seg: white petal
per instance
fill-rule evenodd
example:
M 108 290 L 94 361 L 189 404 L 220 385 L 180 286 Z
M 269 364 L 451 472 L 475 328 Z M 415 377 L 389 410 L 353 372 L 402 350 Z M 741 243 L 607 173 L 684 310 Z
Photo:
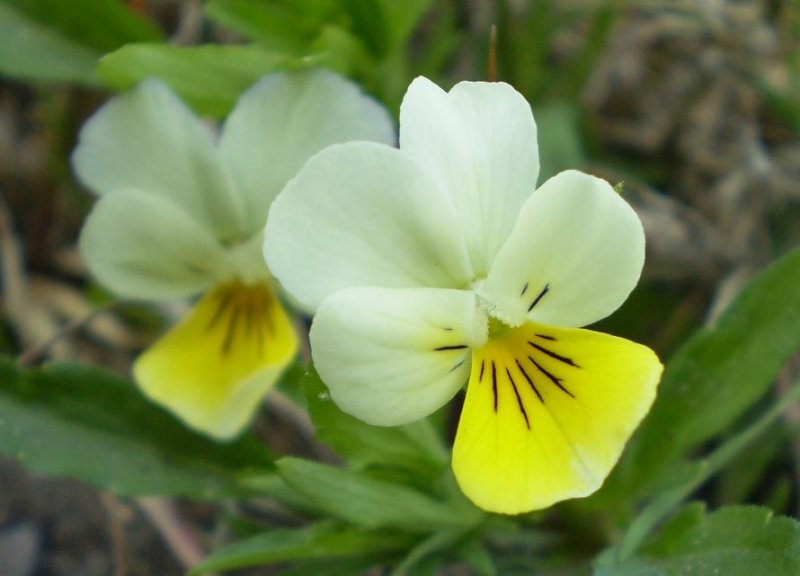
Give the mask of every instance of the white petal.
M 404 98 L 400 114 L 400 148 L 423 165 L 452 199 L 459 213 L 473 267 L 477 275 L 485 277 L 495 256 L 513 227 L 519 208 L 535 189 L 539 169 L 536 127 L 530 107 L 523 97 L 510 86 L 504 83 L 460 82 L 448 94 L 427 79 L 420 77 L 413 81 Z
M 176 298 L 202 291 L 226 275 L 225 253 L 211 235 L 177 207 L 162 197 L 131 190 L 121 190 L 103 197 L 97 202 L 85 223 L 80 238 L 81 252 L 91 271 L 102 283 L 121 296 L 129 298 L 153 300 Z
M 221 239 L 238 239 L 247 232 L 243 229 L 243 208 L 228 176 L 222 168 L 211 136 L 197 117 L 163 84 L 155 80 L 147 80 L 131 91 L 112 99 L 86 123 L 81 132 L 79 144 L 73 155 L 73 165 L 80 179 L 97 194 L 106 194 L 122 188 L 134 188 L 169 198 L 184 209 L 202 226 L 213 231 Z
M 475 295 L 465 291 L 434 289 L 386 289 L 354 288 L 339 292 L 324 302 L 315 316 L 310 335 L 313 358 L 317 370 L 330 391 L 333 400 L 344 411 L 374 425 L 397 425 L 423 418 L 445 404 L 466 381 L 469 371 L 471 346 L 480 346 L 486 339 L 486 319 L 477 311 Z
M 275 200 L 271 209 L 265 235 L 264 253 L 269 268 L 290 294 L 309 310 L 313 310 L 328 296 L 344 288 L 362 286 L 403 288 L 408 287 L 463 287 L 470 277 L 467 258 L 453 207 L 419 166 L 396 149 L 374 143 L 352 142 L 330 147 L 313 157 Z
M 624 302 L 637 283 L 643 266 L 645 238 L 642 226 L 635 212 L 606 181 L 577 171 L 566 171 L 555 176 L 543 184 L 524 205 L 511 235 L 499 254 L 480 293 L 496 307 L 493 314 L 512 325 L 520 325 L 526 318 L 554 326 L 575 327 L 591 324 L 609 315 Z
M 271 202 L 284 186 L 313 154 L 330 145 L 352 140 L 375 141 L 393 145 L 396 139 L 392 121 L 388 114 L 376 101 L 362 93 L 356 85 L 329 71 L 319 69 L 310 71 L 278 73 L 266 77 L 243 95 L 225 124 L 220 143 L 220 153 L 242 194 L 249 228 L 253 230 L 263 228 Z

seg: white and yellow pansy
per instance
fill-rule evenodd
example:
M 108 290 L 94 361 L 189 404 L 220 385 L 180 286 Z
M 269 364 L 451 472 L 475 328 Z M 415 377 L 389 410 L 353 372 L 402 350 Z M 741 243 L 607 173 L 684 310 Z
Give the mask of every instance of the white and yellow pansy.
M 346 80 L 328 71 L 279 72 L 266 77 L 241 96 L 217 138 L 164 84 L 151 79 L 106 104 L 83 127 L 72 161 L 79 178 L 100 197 L 86 221 L 80 240 L 81 252 L 95 277 L 122 298 L 161 301 L 204 294 L 193 310 L 136 360 L 133 369 L 135 380 L 148 397 L 170 410 L 192 428 L 222 440 L 236 435 L 250 421 L 259 403 L 295 355 L 298 344 L 291 320 L 273 291 L 271 276 L 261 256 L 263 229 L 272 199 L 310 156 L 329 145 L 356 139 L 392 144 L 396 135 L 386 111 Z
M 508 84 L 461 82 L 448 93 L 422 77 L 412 82 L 400 109 L 400 150 L 379 144 L 358 142 L 332 146 L 314 156 L 274 201 L 265 234 L 264 257 L 284 288 L 315 316 L 310 335 L 314 361 L 335 402 L 348 413 L 375 425 L 397 425 L 423 418 L 444 405 L 467 382 L 467 392 L 453 451 L 453 468 L 460 487 L 480 508 L 512 514 L 543 508 L 565 499 L 586 496 L 598 489 L 621 454 L 624 445 L 653 402 L 662 367 L 652 350 L 627 340 L 577 328 L 600 320 L 621 306 L 639 279 L 644 259 L 644 235 L 640 221 L 629 205 L 603 180 L 575 171 L 562 172 L 535 189 L 539 166 L 535 123 L 526 100 Z

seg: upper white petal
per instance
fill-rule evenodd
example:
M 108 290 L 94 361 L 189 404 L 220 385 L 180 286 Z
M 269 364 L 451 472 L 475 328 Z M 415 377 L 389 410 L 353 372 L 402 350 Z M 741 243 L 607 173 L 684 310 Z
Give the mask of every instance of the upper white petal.
M 276 73 L 266 77 L 251 88 L 242 96 L 225 124 L 220 141 L 220 154 L 230 171 L 242 196 L 248 229 L 253 231 L 264 227 L 269 206 L 276 195 L 314 153 L 330 145 L 352 140 L 363 140 L 394 144 L 396 137 L 392 121 L 387 112 L 376 101 L 362 93 L 355 84 L 329 71 L 319 69 L 306 71 Z
M 425 78 L 419 77 L 412 82 L 402 103 L 400 115 L 400 149 L 421 163 L 436 181 L 449 195 L 457 208 L 475 274 L 485 276 L 496 254 L 512 229 L 520 207 L 535 189 L 539 168 L 536 127 L 529 105 L 521 95 L 506 83 L 460 82 L 448 94 Z
M 576 171 L 566 171 L 555 176 L 543 184 L 524 205 L 511 235 L 499 253 L 480 293 L 495 306 L 494 314 L 511 325 L 519 325 L 527 318 L 546 324 L 569 327 L 588 325 L 609 315 L 623 303 L 638 282 L 644 262 L 645 237 L 640 220 L 628 203 L 604 180 Z
M 134 188 L 169 198 L 184 209 L 202 226 L 224 239 L 237 239 L 244 235 L 244 213 L 239 196 L 234 192 L 230 178 L 222 167 L 210 134 L 196 116 L 161 81 L 147 80 L 131 91 L 113 98 L 85 124 L 80 134 L 79 144 L 73 155 L 73 165 L 80 179 L 97 194 L 105 194 L 124 188 Z
M 400 289 L 352 288 L 337 293 L 323 303 L 315 316 L 310 335 L 314 363 L 334 401 L 344 411 L 374 425 L 399 425 L 423 418 L 446 403 L 466 381 L 470 364 L 470 346 L 481 346 L 485 340 L 486 321 L 477 308 L 474 294 L 465 291 L 434 289 Z
M 99 199 L 85 222 L 80 239 L 81 252 L 90 270 L 102 283 L 121 296 L 129 298 L 153 300 L 168 299 L 186 296 L 203 291 L 228 274 L 227 263 L 224 250 L 204 227 L 200 226 L 178 207 L 165 198 L 134 190 L 120 190 Z
M 362 286 L 389 287 L 462 287 L 472 278 L 453 207 L 435 184 L 419 166 L 398 150 L 374 143 L 352 142 L 330 147 L 313 157 L 287 186 L 272 205 L 265 233 L 264 255 L 271 272 L 300 304 L 309 310 L 315 310 L 325 298 L 344 288 Z

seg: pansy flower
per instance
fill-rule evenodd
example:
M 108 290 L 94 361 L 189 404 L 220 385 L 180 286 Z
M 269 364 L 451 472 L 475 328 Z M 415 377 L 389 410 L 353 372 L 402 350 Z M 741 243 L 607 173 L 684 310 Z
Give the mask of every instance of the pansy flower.
M 331 144 L 357 139 L 391 144 L 395 138 L 391 121 L 384 109 L 349 82 L 329 72 L 319 70 L 269 75 L 241 96 L 218 137 L 160 81 L 148 80 L 129 92 L 114 98 L 93 116 L 83 128 L 72 160 L 78 176 L 99 198 L 83 228 L 79 245 L 89 268 L 99 281 L 123 298 L 158 302 L 203 295 L 192 311 L 136 360 L 132 371 L 144 394 L 173 412 L 189 426 L 221 440 L 235 435 L 249 422 L 261 400 L 297 352 L 297 340 L 291 320 L 277 298 L 261 254 L 263 230 L 272 199 L 312 154 Z
M 577 171 L 562 172 L 536 188 L 539 167 L 536 128 L 530 107 L 521 95 L 505 83 L 461 82 L 448 93 L 422 77 L 408 88 L 400 112 L 400 150 L 375 143 L 348 143 L 331 147 L 315 155 L 274 201 L 265 235 L 265 259 L 286 290 L 315 316 L 310 335 L 314 364 L 340 409 L 374 425 L 399 425 L 420 419 L 439 409 L 467 383 L 466 396 L 455 439 L 452 466 L 461 489 L 477 505 L 492 512 L 515 513 L 544 508 L 564 499 L 586 496 L 598 489 L 621 454 L 624 445 L 653 402 L 663 366 L 650 348 L 616 337 L 578 328 L 607 317 L 624 302 L 638 281 L 644 261 L 644 233 L 636 213 L 606 181 Z

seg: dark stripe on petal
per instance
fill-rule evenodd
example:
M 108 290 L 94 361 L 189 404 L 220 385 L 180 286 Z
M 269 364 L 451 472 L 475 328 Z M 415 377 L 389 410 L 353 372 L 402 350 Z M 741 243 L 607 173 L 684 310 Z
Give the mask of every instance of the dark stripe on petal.
M 462 358 L 459 362 L 454 365 L 449 372 L 452 372 L 459 368 L 461 366 L 462 366 L 465 360 L 465 358 Z
M 434 351 L 447 351 L 462 350 L 467 348 L 469 346 L 465 345 L 448 345 L 446 346 L 441 346 L 434 349 Z
M 526 423 L 526 427 L 530 430 L 530 424 L 527 413 L 518 390 L 515 382 L 507 366 L 506 368 L 506 372 L 513 389 L 520 410 Z
M 573 394 L 562 385 L 562 379 L 557 377 L 540 365 L 532 356 L 528 356 L 528 358 L 539 371 L 543 374 L 555 385 L 561 390 L 572 398 L 576 398 Z
M 531 303 L 528 309 L 529 314 L 533 309 L 550 290 L 549 285 L 550 284 L 546 284 L 542 290 Z
M 498 391 L 497 387 L 496 366 L 493 360 L 491 363 L 492 373 L 493 399 L 494 412 L 496 413 L 498 409 Z
M 228 323 L 225 337 L 222 348 L 223 355 L 227 355 L 230 351 L 233 345 L 235 339 L 237 327 L 239 321 L 240 311 L 239 307 L 234 306 Z
M 207 324 L 205 329 L 208 331 L 212 330 L 225 313 L 228 307 L 232 303 L 233 295 L 232 291 L 228 291 L 223 296 L 214 313 L 214 314 Z
M 557 360 L 573 367 L 580 368 L 573 360 L 569 358 L 556 353 L 541 346 L 535 343 L 528 341 L 528 344 L 537 350 L 556 360 Z
M 523 376 L 527 381 L 535 394 L 541 403 L 544 404 L 543 398 L 534 383 L 532 378 L 530 376 L 524 369 L 519 361 L 520 360 L 515 360 L 517 366 Z

